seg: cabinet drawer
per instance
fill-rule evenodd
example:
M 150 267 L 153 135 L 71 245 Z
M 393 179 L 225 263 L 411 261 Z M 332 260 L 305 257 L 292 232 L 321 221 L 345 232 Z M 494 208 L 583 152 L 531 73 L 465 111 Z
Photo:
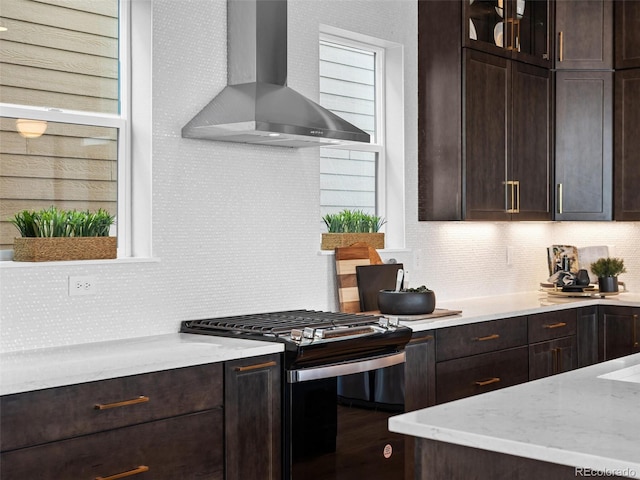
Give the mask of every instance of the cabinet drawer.
M 33 447 L 1 453 L 0 476 L 3 480 L 16 480 L 35 479 L 44 480 L 108 478 L 128 471 L 130 475 L 125 478 L 164 480 L 205 478 L 210 479 L 223 479 L 223 408 L 172 418 Z
M 436 398 L 438 404 L 494 390 L 528 381 L 528 346 L 516 348 L 438 363 L 436 367 Z
M 527 317 L 514 317 L 505 319 L 483 322 L 467 325 L 440 329 L 436 331 L 436 361 L 442 361 L 520 346 L 527 344 Z
M 572 310 L 558 311 L 528 316 L 528 327 L 529 343 L 535 343 L 552 339 L 575 335 L 577 330 L 577 309 L 570 309 Z
M 220 363 L 197 366 L 126 377 L 4 396 L 0 398 L 0 424 L 2 428 L 0 450 L 4 451 L 73 437 L 183 414 L 206 410 L 223 405 L 222 367 Z

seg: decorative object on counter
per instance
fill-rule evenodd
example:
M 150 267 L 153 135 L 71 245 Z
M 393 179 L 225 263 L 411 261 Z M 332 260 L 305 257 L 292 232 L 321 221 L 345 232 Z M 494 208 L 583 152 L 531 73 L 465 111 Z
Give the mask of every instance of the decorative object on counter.
M 392 264 L 384 264 L 376 265 L 356 266 L 356 272 L 357 282 L 361 311 L 366 312 L 379 310 L 378 301 L 378 292 L 382 290 L 393 289 L 398 274 L 403 271 L 403 264 L 398 263 Z M 400 281 L 402 284 L 402 276 L 400 276 Z
M 590 281 L 590 277 L 588 271 L 584 269 L 580 269 L 576 275 L 576 284 L 580 286 L 585 286 L 589 285 Z
M 590 283 L 596 284 L 598 280 L 596 275 L 591 272 L 589 267 L 592 263 L 601 258 L 609 257 L 609 247 L 605 245 L 603 246 L 594 246 L 578 247 L 578 257 L 580 265 L 587 269 L 590 279 Z
M 386 221 L 379 216 L 368 214 L 360 210 L 350 210 L 346 209 L 336 214 L 326 214 L 322 219 L 327 227 L 328 233 L 322 233 L 322 237 L 321 250 L 332 250 L 338 247 L 343 247 L 352 245 L 356 243 L 363 242 L 368 244 L 377 249 L 384 249 L 384 233 L 378 231 Z
M 116 218 L 102 208 L 95 212 L 71 210 L 67 211 L 52 207 L 36 211 L 25 210 L 17 213 L 9 220 L 19 231 L 22 236 L 14 238 L 14 261 L 56 261 L 69 260 L 112 259 L 117 257 L 117 238 L 108 236 L 110 228 Z
M 398 291 L 392 290 L 381 290 L 378 294 L 378 306 L 381 313 L 392 315 L 419 315 L 432 313 L 435 309 L 435 304 L 436 300 L 434 292 L 423 285 L 417 288 L 412 288 Z
M 576 274 L 580 268 L 578 260 L 578 251 L 577 247 L 568 245 L 553 245 L 547 248 L 549 273 L 550 276 L 559 271 L 567 271 Z
M 626 272 L 623 259 L 611 257 L 607 257 L 605 258 L 601 258 L 591 264 L 591 270 L 598 278 L 599 292 L 619 292 L 618 277 L 619 275 Z

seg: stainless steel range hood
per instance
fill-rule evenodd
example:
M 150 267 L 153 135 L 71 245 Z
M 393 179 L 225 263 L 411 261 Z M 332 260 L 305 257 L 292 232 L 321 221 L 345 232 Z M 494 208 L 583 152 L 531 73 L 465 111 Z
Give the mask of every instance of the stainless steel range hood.
M 369 143 L 370 138 L 368 134 L 286 86 L 287 74 L 287 0 L 227 0 L 228 56 L 228 85 L 182 129 L 182 137 L 288 147 L 309 147 L 321 145 L 336 145 L 358 142 Z

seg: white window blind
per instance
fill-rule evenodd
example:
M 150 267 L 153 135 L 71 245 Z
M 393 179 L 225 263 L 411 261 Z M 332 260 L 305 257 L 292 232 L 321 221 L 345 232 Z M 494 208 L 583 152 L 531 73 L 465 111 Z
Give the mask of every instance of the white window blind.
M 363 47 L 344 44 L 339 42 L 320 40 L 320 104 L 371 135 L 372 143 L 379 145 L 376 104 L 378 95 L 376 80 L 376 52 Z M 377 175 L 380 152 L 374 149 L 355 146 L 320 149 L 320 162 L 321 214 L 333 213 L 346 209 L 359 209 L 369 213 L 377 213 Z

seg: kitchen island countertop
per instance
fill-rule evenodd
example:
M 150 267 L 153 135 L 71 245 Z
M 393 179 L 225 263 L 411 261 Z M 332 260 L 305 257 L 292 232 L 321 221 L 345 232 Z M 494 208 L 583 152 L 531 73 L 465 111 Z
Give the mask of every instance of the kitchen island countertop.
M 280 343 L 211 336 L 176 333 L 127 339 L 4 353 L 0 354 L 0 395 L 10 394 L 151 372 L 231 360 L 281 352 L 284 350 L 284 345 Z
M 541 461 L 602 472 L 612 472 L 633 478 L 640 478 L 640 416 L 637 409 L 640 404 L 640 353 L 515 386 L 404 414 L 390 418 L 389 427 L 391 431 L 422 438 Z

